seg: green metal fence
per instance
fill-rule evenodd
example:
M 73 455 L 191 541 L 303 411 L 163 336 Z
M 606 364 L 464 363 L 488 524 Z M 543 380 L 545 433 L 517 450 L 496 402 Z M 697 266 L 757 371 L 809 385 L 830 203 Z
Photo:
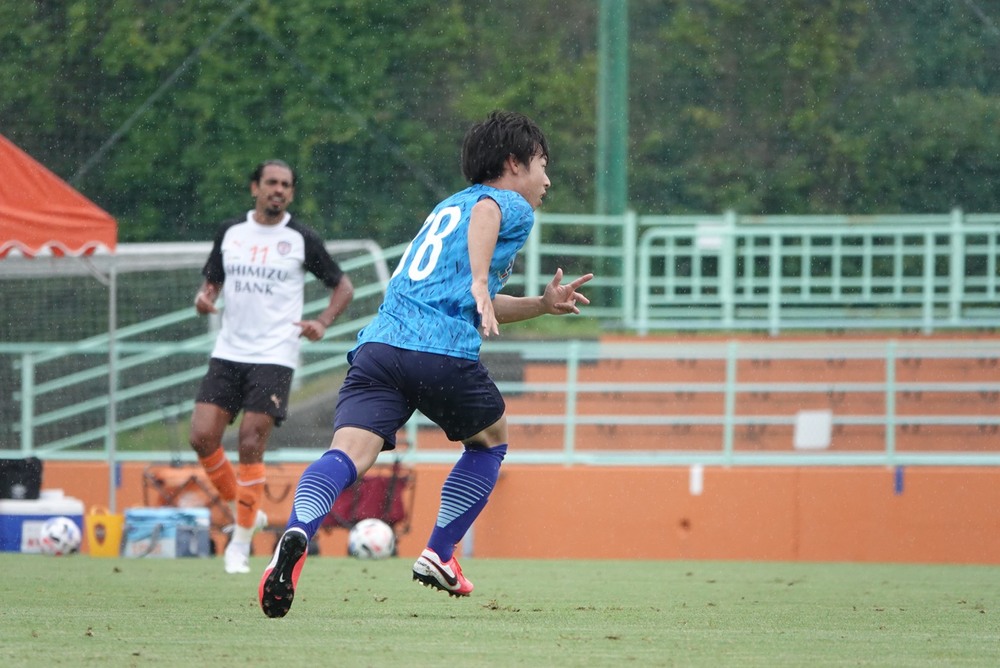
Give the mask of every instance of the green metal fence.
M 943 215 L 863 217 L 739 217 L 732 213 L 712 216 L 596 216 L 541 214 L 509 284 L 510 291 L 538 294 L 558 265 L 570 275 L 599 270 L 587 290 L 594 302 L 586 314 L 616 333 L 763 331 L 773 335 L 796 330 L 842 333 L 865 329 L 925 334 L 1000 326 L 997 296 L 1000 215 L 966 215 L 957 210 Z M 48 458 L 99 459 L 108 456 L 110 435 L 130 435 L 187 415 L 214 336 L 210 321 L 195 316 L 190 304 L 207 247 L 175 244 L 134 254 L 126 244 L 117 257 L 121 319 L 111 351 L 100 300 L 89 293 L 107 289 L 86 275 L 106 269 L 101 262 L 60 275 L 63 261 L 0 261 L 0 277 L 24 305 L 41 303 L 40 313 L 53 312 L 51 322 L 20 329 L 19 317 L 34 322 L 40 315 L 9 308 L 0 347 L 0 381 L 11 390 L 1 411 L 0 456 L 39 454 Z M 841 383 L 832 388 L 795 384 L 766 387 L 778 397 L 827 392 L 882 396 L 884 407 L 869 415 L 834 414 L 840 428 L 863 424 L 885 427 L 886 437 L 878 452 L 784 453 L 740 452 L 729 437 L 748 425 L 788 425 L 795 415 L 741 416 L 738 398 L 747 389 L 736 375 L 685 391 L 731 397 L 717 413 L 664 415 L 658 410 L 629 415 L 615 407 L 627 405 L 635 393 L 611 380 L 576 382 L 579 366 L 597 362 L 598 357 L 644 356 L 650 366 L 691 353 L 665 344 L 629 344 L 620 349 L 590 342 L 488 342 L 485 351 L 518 369 L 546 357 L 567 369 L 567 382 L 540 387 L 515 379 L 501 379 L 501 388 L 520 396 L 540 392 L 563 396 L 566 409 L 559 414 L 513 414 L 511 423 L 563 428 L 561 450 L 533 450 L 530 442 L 519 444 L 513 460 L 602 463 L 698 461 L 723 464 L 782 463 L 810 464 L 995 463 L 991 447 L 974 452 L 898 453 L 893 440 L 901 431 L 891 406 L 903 392 L 952 392 L 946 385 L 908 386 L 889 374 L 870 385 Z M 356 282 L 357 296 L 352 312 L 320 343 L 307 346 L 297 379 L 304 381 L 343 369 L 344 355 L 358 330 L 372 317 L 388 275 L 405 245 L 382 249 L 369 244 L 340 258 Z M 659 451 L 636 454 L 582 447 L 578 436 L 593 424 L 642 425 L 665 433 Z M 694 453 L 674 449 L 669 431 L 676 425 L 719 427 L 718 452 Z M 995 419 L 981 413 L 936 412 L 910 418 L 905 426 L 997 428 Z M 906 343 L 908 356 L 944 355 L 950 344 L 958 356 L 970 355 L 997 364 L 990 345 L 956 340 L 945 346 L 921 339 Z M 760 352 L 742 345 L 721 346 L 699 353 L 736 368 Z M 578 398 L 590 394 L 609 396 L 608 411 L 598 414 L 574 411 Z M 998 388 L 980 377 L 952 389 L 967 396 L 997 396 Z M 428 462 L 442 455 L 420 446 L 423 425 L 419 417 L 413 421 L 413 456 Z M 667 376 L 639 385 L 645 395 L 681 391 Z M 882 346 L 862 351 L 890 370 L 898 349 Z M 138 449 L 119 453 L 122 459 L 164 458 L 165 452 Z M 274 454 L 277 460 L 311 459 L 313 452 L 290 449 Z M 307 312 L 326 305 L 323 290 L 307 297 Z M 34 331 L 34 338 L 21 340 L 9 332 Z M 118 407 L 112 420 L 107 409 L 111 401 Z
M 658 342 L 654 343 L 575 341 L 525 345 L 489 342 L 483 355 L 516 354 L 526 363 L 541 362 L 566 368 L 560 379 L 543 382 L 502 381 L 497 384 L 504 393 L 521 400 L 518 405 L 559 406 L 560 412 L 532 411 L 508 415 L 512 433 L 511 462 L 616 465 L 827 466 L 1000 465 L 1000 446 L 995 443 L 1000 423 L 997 405 L 1000 383 L 993 378 L 1000 362 L 1000 347 L 990 341 L 887 339 L 867 341 L 766 341 Z M 408 425 L 407 440 L 413 457 L 420 461 L 452 462 L 455 448 L 439 448 L 442 438 L 430 422 L 419 415 Z M 537 449 L 532 427 L 556 426 L 559 443 L 546 449 Z M 809 377 L 770 378 L 770 371 L 782 365 L 808 364 Z M 708 427 L 710 445 L 686 448 L 678 434 Z M 695 372 L 682 382 L 672 378 L 666 363 Z M 630 362 L 639 375 L 624 373 L 621 362 Z M 580 435 L 587 426 L 606 427 L 592 430 L 588 439 Z M 689 403 L 700 404 L 699 412 L 684 412 Z M 594 366 L 603 364 L 612 370 L 595 374 Z M 955 378 L 941 378 L 941 368 L 955 373 Z M 637 448 L 636 443 L 653 443 L 656 447 Z M 708 400 L 692 403 L 694 395 Z
M 603 268 L 591 286 L 598 302 L 591 314 L 641 334 L 659 330 L 762 330 L 774 334 L 789 330 L 910 329 L 928 333 L 943 330 L 997 327 L 1000 323 L 997 295 L 1000 278 L 1000 214 L 967 215 L 959 210 L 940 215 L 849 216 L 738 216 L 733 213 L 714 216 L 572 216 L 540 214 L 541 227 L 529 242 L 524 281 L 529 291 L 541 290 L 553 264 L 568 265 L 572 274 Z M 622 238 L 621 246 L 595 247 L 595 239 Z M 569 229 L 579 242 L 571 244 L 561 242 Z M 615 227 L 615 235 L 599 235 L 598 229 Z
M 115 447 L 115 437 L 161 425 L 191 413 L 194 395 L 214 342 L 218 317 L 197 317 L 190 300 L 201 280 L 199 270 L 211 247 L 204 244 L 173 244 L 161 249 L 145 245 L 121 248 L 116 258 L 25 260 L 0 263 L 0 279 L 31 293 L 14 299 L 26 310 L 35 305 L 34 312 L 8 311 L 7 318 L 26 321 L 22 328 L 41 339 L 84 315 L 55 307 L 61 303 L 83 302 L 109 308 L 102 300 L 86 298 L 82 294 L 107 288 L 87 274 L 109 277 L 115 269 L 122 299 L 118 309 L 128 321 L 120 323 L 112 340 L 106 330 L 75 340 L 0 341 L 0 382 L 11 389 L 11 401 L 1 408 L 3 417 L 0 456 L 32 454 L 49 458 L 102 459 Z M 297 379 L 304 380 L 345 365 L 343 356 L 359 329 L 371 319 L 389 276 L 384 250 L 370 242 L 334 242 L 329 247 L 347 272 L 356 277 L 355 304 L 327 333 L 326 342 L 306 349 Z M 328 303 L 328 291 L 312 279 L 307 286 L 305 313 L 320 312 Z M 9 330 L 17 331 L 16 323 L 6 323 Z M 145 301 L 141 309 L 130 301 Z M 163 312 L 148 318 L 149 310 Z M 106 312 L 97 321 L 107 323 Z

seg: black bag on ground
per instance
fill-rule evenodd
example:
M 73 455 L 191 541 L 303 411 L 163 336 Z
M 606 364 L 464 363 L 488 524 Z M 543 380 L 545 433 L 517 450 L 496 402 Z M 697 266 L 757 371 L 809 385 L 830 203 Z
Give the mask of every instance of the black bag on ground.
M 42 478 L 42 461 L 35 456 L 22 459 L 6 459 L 0 458 L 0 499 L 34 500 L 39 498 Z

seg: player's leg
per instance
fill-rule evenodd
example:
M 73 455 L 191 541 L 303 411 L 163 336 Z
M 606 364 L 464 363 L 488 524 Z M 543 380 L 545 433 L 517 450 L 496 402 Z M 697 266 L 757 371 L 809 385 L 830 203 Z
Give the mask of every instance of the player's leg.
M 237 490 L 237 483 L 235 471 L 222 446 L 222 439 L 225 429 L 232 419 L 232 415 L 217 405 L 206 403 L 196 403 L 192 415 L 189 441 L 209 480 L 218 492 L 221 499 L 230 504 L 235 501 Z
M 267 518 L 261 508 L 265 479 L 264 454 L 273 428 L 286 418 L 293 370 L 285 366 L 263 364 L 259 365 L 242 365 L 243 418 L 240 423 L 238 444 L 239 458 L 235 512 L 235 522 L 231 539 L 225 550 L 225 570 L 230 573 L 250 573 L 249 558 L 253 533 L 267 525 Z
M 471 593 L 474 586 L 464 575 L 457 558 L 454 554 L 458 542 L 463 538 L 486 505 L 498 479 L 501 463 L 507 451 L 506 442 L 490 447 L 475 443 L 465 443 L 465 450 L 442 485 L 438 516 L 427 545 L 413 566 L 413 577 L 424 584 L 443 590 L 454 596 L 464 596 Z M 504 418 L 502 428 L 506 431 Z
M 322 456 L 307 467 L 300 478 L 296 488 L 291 514 L 286 529 L 298 528 L 311 539 L 341 493 L 351 485 L 371 467 L 383 446 L 382 437 L 369 431 L 353 427 L 342 427 L 336 432 L 329 448 Z
M 239 437 L 239 459 L 235 508 L 235 521 L 230 539 L 224 553 L 225 569 L 228 573 L 250 573 L 249 559 L 253 534 L 267 525 L 267 517 L 261 508 L 265 480 L 264 450 L 274 425 L 274 418 L 264 413 L 245 411 L 240 424 Z
M 228 504 L 235 503 L 237 488 L 236 473 L 222 446 L 222 440 L 226 427 L 232 422 L 242 403 L 242 397 L 239 387 L 239 373 L 231 363 L 212 358 L 208 370 L 199 387 L 191 420 L 189 441 L 209 479 L 218 492 L 221 499 Z
M 330 447 L 321 457 L 306 468 L 297 485 L 291 514 L 285 531 L 279 540 L 271 561 L 266 567 L 259 586 L 259 599 L 263 612 L 270 617 L 283 617 L 290 608 L 307 552 L 309 543 L 341 492 L 355 482 L 374 462 L 383 445 L 382 437 L 359 428 L 343 427 L 336 431 Z
M 442 487 L 439 513 L 428 544 L 443 561 L 450 560 L 458 543 L 463 537 L 486 505 L 498 479 L 501 465 L 507 450 L 507 444 L 502 442 L 494 446 L 483 445 L 481 440 L 474 440 L 464 444 L 465 450 L 447 477 Z M 495 426 L 494 432 L 506 431 L 506 419 L 502 418 Z M 494 441 L 507 439 L 499 437 L 490 440 Z
M 451 378 L 438 378 L 433 387 L 448 387 L 453 389 L 444 397 L 432 396 L 419 404 L 420 410 L 443 428 L 450 439 L 463 441 L 465 450 L 442 485 L 438 516 L 427 546 L 415 563 L 413 569 L 414 579 L 457 596 L 468 595 L 474 586 L 463 574 L 454 553 L 457 544 L 466 534 L 487 503 L 499 477 L 500 467 L 507 450 L 507 425 L 504 401 L 483 365 L 462 360 L 455 362 Z
M 399 392 L 394 380 L 386 378 L 385 371 L 395 366 L 384 358 L 393 355 L 395 350 L 385 345 L 382 358 L 375 355 L 369 344 L 357 352 L 339 393 L 335 416 L 334 436 L 329 449 L 318 459 L 307 467 L 297 484 L 291 515 L 271 561 L 265 569 L 259 588 L 260 603 L 265 614 L 270 617 L 283 617 L 290 608 L 309 542 L 332 507 L 337 497 L 372 466 L 381 450 L 394 448 L 396 431 L 407 421 L 413 410 Z

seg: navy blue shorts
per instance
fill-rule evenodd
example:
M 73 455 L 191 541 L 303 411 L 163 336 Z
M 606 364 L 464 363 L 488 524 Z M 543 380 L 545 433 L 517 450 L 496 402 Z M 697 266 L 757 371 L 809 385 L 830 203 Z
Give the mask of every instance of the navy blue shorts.
M 383 437 L 383 450 L 395 449 L 396 435 L 416 409 L 440 427 L 451 441 L 464 441 L 498 421 L 505 413 L 505 402 L 482 362 L 432 353 L 411 351 L 379 343 L 367 343 L 355 351 L 349 370 L 339 393 L 335 419 L 335 430 L 346 426 L 364 429 Z
M 234 422 L 240 410 L 267 414 L 273 418 L 278 427 L 287 416 L 287 407 L 293 373 L 293 369 L 281 365 L 240 363 L 211 357 L 208 370 L 200 385 L 195 401 L 217 405 L 231 415 L 230 423 Z

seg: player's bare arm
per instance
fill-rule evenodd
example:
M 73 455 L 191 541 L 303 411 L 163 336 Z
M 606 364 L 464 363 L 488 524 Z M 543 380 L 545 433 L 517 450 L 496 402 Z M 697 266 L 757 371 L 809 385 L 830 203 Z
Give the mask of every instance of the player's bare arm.
M 487 198 L 479 201 L 473 207 L 470 218 L 468 237 L 469 254 L 472 277 L 471 291 L 476 303 L 481 320 L 482 335 L 487 337 L 493 334 L 499 334 L 498 321 L 494 311 L 494 304 L 490 297 L 488 283 L 488 272 L 495 248 L 501 221 L 501 210 L 494 200 Z
M 302 327 L 300 335 L 311 341 L 317 341 L 323 338 L 327 330 L 333 323 L 347 308 L 352 301 L 354 292 L 353 285 L 345 273 L 331 293 L 328 305 L 315 319 L 299 321 L 293 324 Z

